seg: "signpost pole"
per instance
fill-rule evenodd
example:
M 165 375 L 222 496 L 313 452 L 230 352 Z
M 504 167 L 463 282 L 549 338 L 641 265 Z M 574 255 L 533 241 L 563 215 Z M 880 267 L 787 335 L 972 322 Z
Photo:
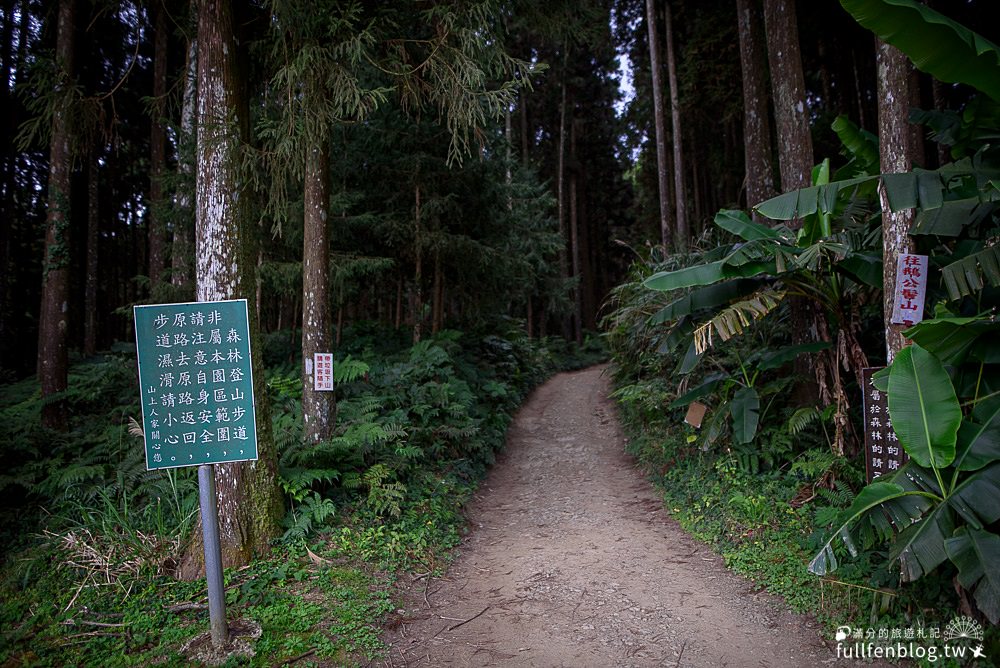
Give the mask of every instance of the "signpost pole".
M 214 464 L 203 464 L 198 467 L 199 498 L 203 529 L 203 536 L 212 643 L 217 647 L 223 646 L 228 640 L 228 627 L 226 617 L 225 596 L 218 522 L 217 501 L 214 474 Z

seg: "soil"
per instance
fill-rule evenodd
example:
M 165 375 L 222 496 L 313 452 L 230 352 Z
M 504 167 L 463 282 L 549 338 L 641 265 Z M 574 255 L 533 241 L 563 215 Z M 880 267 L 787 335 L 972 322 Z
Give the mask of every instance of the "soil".
M 624 450 L 624 438 L 602 366 L 557 376 L 536 390 L 517 415 L 509 431 L 507 447 L 467 510 L 472 529 L 444 578 L 413 578 L 386 640 L 391 646 L 382 666 L 491 666 L 586 667 L 693 666 L 811 666 L 837 664 L 835 651 L 822 643 L 817 622 L 790 612 L 782 600 L 762 592 L 752 582 L 726 570 L 720 557 L 685 533 L 663 508 L 662 500 Z

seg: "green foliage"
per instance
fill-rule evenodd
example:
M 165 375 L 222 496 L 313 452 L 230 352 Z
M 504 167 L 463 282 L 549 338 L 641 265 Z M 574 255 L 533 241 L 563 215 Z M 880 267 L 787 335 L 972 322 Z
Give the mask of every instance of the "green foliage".
M 837 519 L 837 528 L 810 564 L 810 571 L 822 575 L 839 567 L 833 544 L 839 537 L 853 555 L 857 553 L 856 541 L 869 545 L 890 542 L 889 560 L 900 562 L 902 580 L 911 582 L 931 573 L 950 557 L 964 575 L 981 611 L 996 624 L 1000 602 L 996 589 L 989 580 L 980 585 L 983 570 L 997 570 L 996 534 L 989 529 L 1000 517 L 995 501 L 1000 492 L 1000 409 L 976 390 L 967 403 L 980 409 L 963 416 L 955 389 L 934 349 L 950 350 L 948 342 L 919 337 L 932 346 L 928 351 L 916 343 L 900 352 L 889 371 L 889 412 L 901 444 L 912 459 L 888 480 L 869 484 Z M 950 358 L 957 368 L 968 362 L 982 375 L 995 376 L 996 370 L 967 355 Z M 918 329 L 935 329 L 934 321 L 929 321 Z M 971 328 L 977 321 L 971 319 L 964 325 Z
M 996 75 L 1000 65 L 1000 47 L 965 27 L 914 0 L 841 0 L 841 4 L 863 26 L 877 34 L 881 39 L 906 53 L 918 68 L 947 83 L 966 83 L 1000 100 L 1000 89 Z

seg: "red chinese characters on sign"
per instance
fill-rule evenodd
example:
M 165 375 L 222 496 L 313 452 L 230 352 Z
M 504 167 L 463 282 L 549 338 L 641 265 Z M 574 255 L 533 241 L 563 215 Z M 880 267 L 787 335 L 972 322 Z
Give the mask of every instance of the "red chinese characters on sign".
M 871 482 L 882 475 L 892 475 L 910 459 L 899 442 L 892 425 L 888 410 L 887 395 L 872 384 L 872 376 L 880 367 L 863 369 L 863 399 L 866 465 L 867 481 Z
M 319 391 L 333 391 L 334 387 L 333 374 L 333 357 L 332 353 L 314 353 L 313 378 L 314 390 Z
M 898 259 L 894 303 L 891 320 L 892 324 L 899 324 L 910 326 L 922 321 L 927 283 L 928 256 L 911 254 L 900 254 Z

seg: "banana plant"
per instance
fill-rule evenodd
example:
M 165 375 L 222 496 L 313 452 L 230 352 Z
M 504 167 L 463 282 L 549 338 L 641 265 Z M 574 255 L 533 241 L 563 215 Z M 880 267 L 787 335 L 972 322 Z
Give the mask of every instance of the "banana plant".
M 915 581 L 949 560 L 958 568 L 958 583 L 971 593 L 978 607 L 994 624 L 1000 621 L 1000 540 L 995 526 L 1000 518 L 1000 366 L 991 344 L 1000 333 L 1000 324 L 993 315 L 968 318 L 945 318 L 926 321 L 904 333 L 916 343 L 903 349 L 887 370 L 876 375 L 875 388 L 887 392 L 890 419 L 900 444 L 911 457 L 893 476 L 873 482 L 860 492 L 852 505 L 838 517 L 834 532 L 808 565 L 811 573 L 824 576 L 838 568 L 837 544 L 842 541 L 853 557 L 860 542 L 866 547 L 889 542 L 889 560 L 898 562 L 902 582 Z
M 712 395 L 716 397 L 702 440 L 704 449 L 708 449 L 728 431 L 735 446 L 749 445 L 756 437 L 760 422 L 766 415 L 774 396 L 788 385 L 789 378 L 780 378 L 761 383 L 761 374 L 785 366 L 802 354 L 819 352 L 830 347 L 827 341 L 786 346 L 780 348 L 757 351 L 744 360 L 740 360 L 737 368 L 732 372 L 722 371 L 709 374 L 695 387 L 684 393 L 668 405 L 669 408 L 681 408 L 695 401 Z M 761 409 L 762 401 L 770 398 Z

